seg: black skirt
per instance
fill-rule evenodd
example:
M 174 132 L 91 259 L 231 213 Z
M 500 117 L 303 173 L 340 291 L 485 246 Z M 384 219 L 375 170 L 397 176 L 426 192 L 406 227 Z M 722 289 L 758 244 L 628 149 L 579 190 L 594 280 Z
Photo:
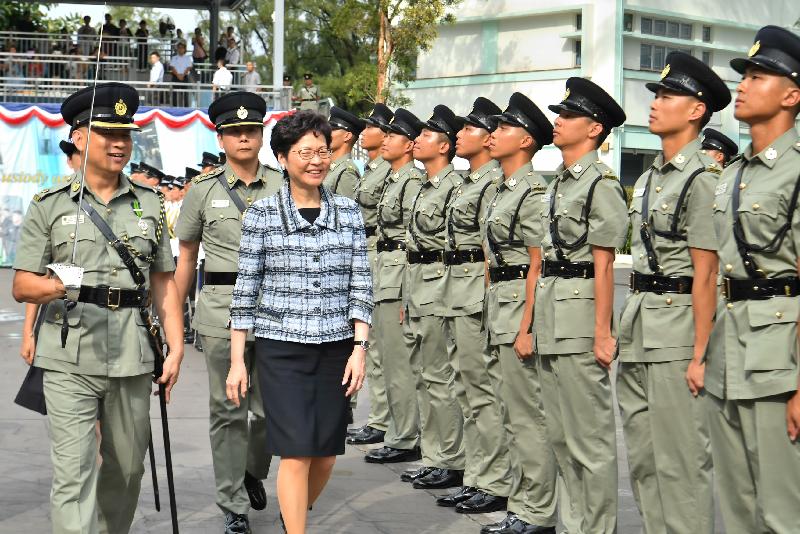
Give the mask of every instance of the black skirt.
M 345 368 L 354 346 L 352 338 L 320 344 L 308 344 L 256 338 L 257 376 L 260 384 L 266 419 L 266 446 L 268 454 L 285 457 L 318 457 L 340 455 L 344 454 L 349 400 L 345 395 L 348 385 L 341 384 Z

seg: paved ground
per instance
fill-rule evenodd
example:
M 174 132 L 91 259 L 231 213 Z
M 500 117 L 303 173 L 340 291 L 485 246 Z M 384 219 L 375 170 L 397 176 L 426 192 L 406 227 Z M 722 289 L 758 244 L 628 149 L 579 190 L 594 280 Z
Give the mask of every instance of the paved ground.
M 46 419 L 12 403 L 27 368 L 18 355 L 23 308 L 10 297 L 11 270 L 0 269 L 0 391 L 4 392 L 0 408 L 0 534 L 49 533 L 49 490 L 51 475 Z M 410 465 L 378 466 L 364 463 L 362 450 L 348 446 L 346 454 L 338 461 L 330 484 L 310 515 L 309 533 L 387 534 L 424 533 L 449 534 L 478 533 L 480 523 L 489 523 L 503 517 L 504 513 L 467 517 L 433 505 L 434 493 L 414 489 L 399 480 L 399 473 Z M 218 534 L 222 531 L 220 513 L 214 503 L 214 485 L 207 429 L 207 383 L 203 356 L 189 347 L 170 409 L 170 422 L 181 532 L 193 534 Z M 165 506 L 160 513 L 155 511 L 149 469 L 145 473 L 139 507 L 132 533 L 169 532 L 169 513 L 166 507 L 166 484 L 160 443 L 158 405 L 154 399 L 152 414 L 159 468 L 162 502 Z M 620 484 L 619 534 L 640 533 L 640 524 L 628 481 L 628 471 L 621 430 L 618 429 Z M 254 534 L 280 533 L 273 471 L 266 485 L 270 502 L 266 511 L 251 513 Z M 364 422 L 368 413 L 367 398 L 364 394 L 356 412 L 356 423 Z M 618 306 L 623 297 L 627 272 L 618 272 Z

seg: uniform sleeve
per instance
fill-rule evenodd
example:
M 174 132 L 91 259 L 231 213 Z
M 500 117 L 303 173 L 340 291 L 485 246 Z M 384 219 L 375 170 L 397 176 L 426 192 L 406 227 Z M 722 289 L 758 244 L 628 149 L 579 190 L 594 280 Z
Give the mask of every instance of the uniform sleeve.
M 32 201 L 29 206 L 21 227 L 16 248 L 16 255 L 13 265 L 14 270 L 22 270 L 42 274 L 46 274 L 46 265 L 51 263 L 52 255 L 50 229 L 40 202 Z
M 523 240 L 526 247 L 540 247 L 544 236 L 544 230 L 541 215 L 543 192 L 541 192 L 532 192 L 526 196 L 520 208 L 519 217 Z
M 251 205 L 245 213 L 242 223 L 242 234 L 239 253 L 238 272 L 230 306 L 231 326 L 236 329 L 245 330 L 252 328 L 255 322 L 256 306 L 263 275 L 265 260 L 265 251 L 262 231 L 266 228 L 267 222 L 266 214 L 261 206 Z
M 696 177 L 692 185 L 686 207 L 687 223 L 687 246 L 692 248 L 716 251 L 718 247 L 713 219 L 714 194 L 717 182 L 717 175 L 713 173 L 703 172 Z
M 587 244 L 595 246 L 620 249 L 626 244 L 629 220 L 626 202 L 622 195 L 622 189 L 620 183 L 615 179 L 603 178 L 595 185 L 590 212 L 588 216 L 588 229 Z
M 175 271 L 175 264 L 172 251 L 166 215 L 161 222 L 162 226 L 160 240 L 157 245 L 153 263 L 150 267 L 150 272 L 170 272 Z M 163 203 L 163 198 L 158 201 Z
M 203 194 L 198 187 L 192 187 L 187 193 L 183 201 L 175 230 L 176 237 L 180 240 L 198 242 L 202 240 L 203 218 L 203 214 L 201 210 Z
M 372 311 L 374 306 L 373 302 L 371 270 L 367 253 L 366 238 L 363 219 L 359 209 L 354 206 L 352 218 L 354 223 L 353 232 L 353 241 L 352 260 L 348 300 L 349 320 L 359 320 L 371 325 Z

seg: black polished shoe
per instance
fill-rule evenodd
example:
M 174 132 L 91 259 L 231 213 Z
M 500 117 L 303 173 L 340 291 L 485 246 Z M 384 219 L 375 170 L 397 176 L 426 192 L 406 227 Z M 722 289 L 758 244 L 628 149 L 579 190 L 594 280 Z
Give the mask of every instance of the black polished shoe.
M 384 440 L 385 432 L 373 428 L 369 426 L 365 426 L 361 431 L 347 438 L 346 443 L 355 445 L 380 443 Z
M 248 516 L 245 514 L 237 514 L 230 512 L 225 512 L 225 527 L 224 534 L 251 534 Z
M 555 527 L 546 527 L 530 524 L 522 520 L 517 517 L 515 520 L 506 527 L 495 532 L 492 534 L 556 534 L 556 530 Z
M 458 490 L 445 496 L 440 497 L 436 499 L 436 505 L 444 507 L 455 507 L 460 503 L 467 501 L 473 497 L 479 491 L 475 488 L 470 486 L 463 486 Z
M 479 490 L 471 496 L 470 500 L 462 501 L 456 505 L 456 512 L 466 514 L 490 513 L 507 509 L 507 497 L 498 497 Z
M 415 481 L 412 486 L 416 489 L 440 489 L 456 487 L 462 485 L 463 481 L 463 471 L 439 468 L 434 470 L 426 476 Z
M 406 482 L 413 482 L 430 474 L 435 468 L 431 467 L 423 467 L 425 466 L 415 469 L 411 469 L 404 472 L 401 476 L 401 481 Z
M 360 427 L 347 428 L 346 435 L 348 438 L 361 432 L 369 425 L 364 425 Z
M 421 457 L 419 448 L 409 449 L 398 449 L 390 447 L 383 447 L 371 451 L 364 456 L 367 463 L 377 463 L 381 464 L 407 462 L 419 460 Z
M 518 520 L 517 516 L 512 512 L 508 512 L 505 518 L 501 521 L 483 526 L 480 531 L 480 534 L 498 534 L 501 530 L 506 528 Z
M 258 479 L 246 471 L 244 478 L 244 483 L 250 502 L 251 508 L 258 511 L 266 509 L 267 504 L 267 496 L 262 481 Z

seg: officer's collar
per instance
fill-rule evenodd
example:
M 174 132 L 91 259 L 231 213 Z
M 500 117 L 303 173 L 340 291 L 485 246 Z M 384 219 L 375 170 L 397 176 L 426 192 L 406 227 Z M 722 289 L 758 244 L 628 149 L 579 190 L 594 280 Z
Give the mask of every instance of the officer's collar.
M 236 186 L 237 182 L 241 182 L 245 186 L 245 182 L 238 177 L 230 165 L 226 162 L 223 167 L 223 175 L 230 189 L 232 189 Z M 259 163 L 257 172 L 255 178 L 251 184 L 251 185 L 259 181 L 264 182 L 265 180 L 265 175 L 267 168 L 266 166 Z
M 590 166 L 591 167 L 598 159 L 596 151 L 590 151 L 583 156 L 576 162 L 572 164 L 569 168 L 565 167 L 562 163 L 557 170 L 557 172 L 565 177 L 571 177 L 578 181 Z
M 527 162 L 503 182 L 503 186 L 507 188 L 512 190 L 522 182 L 526 180 L 526 178 L 533 175 L 533 168 L 531 162 Z
M 126 193 L 130 193 L 136 196 L 136 194 L 129 179 L 124 173 L 119 173 L 119 184 L 114 194 L 111 199 L 112 200 Z M 82 173 L 79 171 L 74 174 L 69 186 L 69 194 L 71 198 L 76 199 L 79 197 Z M 85 190 L 99 200 L 99 197 L 94 193 L 86 182 L 84 182 Z
M 702 141 L 698 136 L 681 148 L 668 162 L 664 163 L 663 158 L 663 152 L 658 154 L 654 160 L 652 166 L 662 174 L 665 170 L 666 165 L 670 165 L 680 172 L 684 170 L 689 161 L 693 155 L 702 150 Z
M 478 182 L 482 178 L 488 173 L 495 169 L 499 168 L 499 164 L 495 159 L 491 159 L 476 170 L 470 173 L 467 177 L 467 179 L 473 182 Z
M 440 185 L 444 179 L 449 173 L 453 172 L 454 168 L 452 164 L 448 164 L 443 168 L 434 176 L 429 178 L 426 183 L 438 189 Z
M 291 195 L 290 188 L 290 180 L 286 178 L 278 194 L 282 222 L 287 233 L 293 233 L 314 226 L 327 228 L 338 229 L 339 223 L 338 209 L 336 207 L 333 195 L 326 187 L 320 186 L 320 214 L 314 223 L 310 223 L 300 215 L 299 211 Z
M 755 159 L 759 160 L 770 169 L 774 167 L 775 163 L 781 158 L 783 154 L 794 147 L 799 142 L 800 137 L 793 126 L 787 131 L 775 140 L 766 148 L 757 154 L 753 155 L 752 150 L 752 143 L 748 145 L 742 156 L 750 163 Z
M 332 170 L 339 166 L 342 162 L 352 159 L 349 153 L 345 153 L 345 154 L 341 156 L 335 160 L 331 162 L 330 169 Z
M 391 171 L 389 175 L 389 180 L 394 182 L 399 180 L 401 176 L 406 175 L 415 166 L 413 159 L 396 171 Z
M 385 161 L 382 157 L 382 156 L 378 155 L 374 160 L 369 161 L 367 165 L 369 169 L 373 170 L 377 168 L 379 166 Z

